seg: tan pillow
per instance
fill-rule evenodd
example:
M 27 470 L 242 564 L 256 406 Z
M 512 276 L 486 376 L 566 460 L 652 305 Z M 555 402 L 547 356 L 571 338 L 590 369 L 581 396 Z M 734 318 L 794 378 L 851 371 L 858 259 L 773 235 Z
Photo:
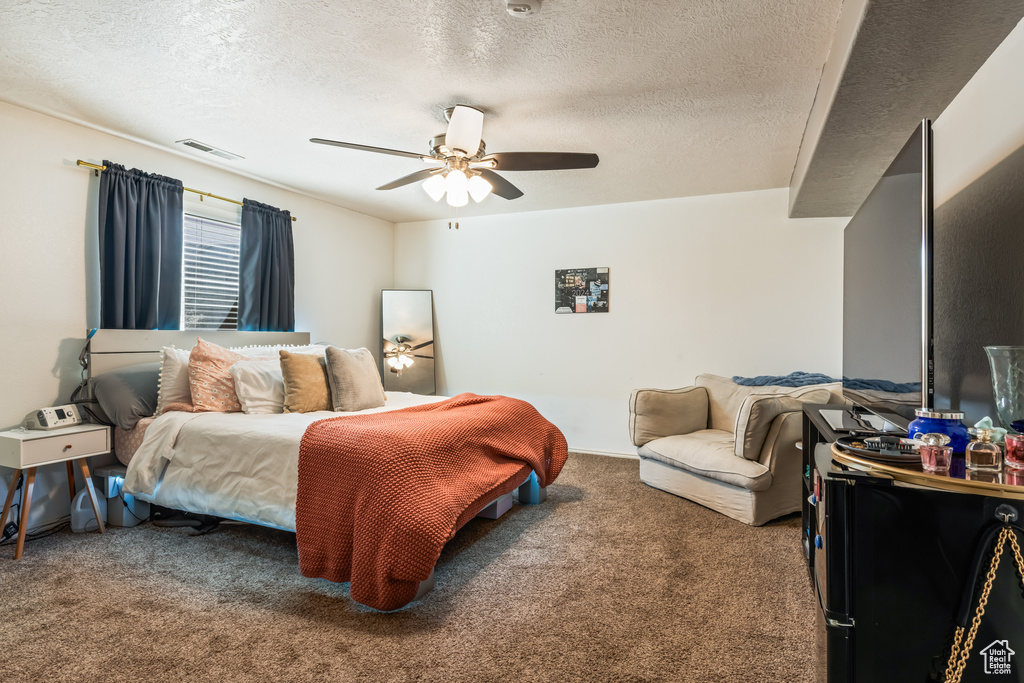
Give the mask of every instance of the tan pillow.
M 330 394 L 328 386 L 325 358 L 317 354 L 295 354 L 280 349 L 280 362 L 284 385 L 284 413 L 302 413 L 331 410 Z
M 334 411 L 355 411 L 384 406 L 386 399 L 379 373 L 372 354 L 365 348 L 351 350 L 328 346 L 326 350 L 326 358 L 328 377 Z

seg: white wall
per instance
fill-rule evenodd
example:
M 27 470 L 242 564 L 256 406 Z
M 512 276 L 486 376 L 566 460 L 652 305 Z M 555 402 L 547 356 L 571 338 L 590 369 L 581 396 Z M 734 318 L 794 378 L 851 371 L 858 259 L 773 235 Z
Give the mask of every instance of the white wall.
M 247 197 L 292 211 L 298 219 L 293 225 L 296 256 L 296 326 L 314 337 L 347 347 L 378 348 L 379 289 L 392 286 L 393 224 L 233 174 L 203 163 L 9 105 L 0 103 L 0 244 L 3 266 L 0 270 L 0 367 L 3 379 L 0 395 L 0 429 L 15 426 L 33 408 L 66 402 L 79 380 L 78 356 L 88 327 L 98 320 L 98 291 L 96 237 L 98 178 L 89 170 L 75 166 L 76 158 L 100 164 L 104 159 L 181 179 L 186 186 L 237 199 Z M 41 470 L 30 527 L 67 514 L 69 504 L 62 464 Z M 0 471 L 0 496 L 5 495 L 11 470 Z
M 528 400 L 565 433 L 571 448 L 612 453 L 635 454 L 627 433 L 628 397 L 634 387 L 686 387 L 701 372 L 731 375 L 785 374 L 798 369 L 838 375 L 841 371 L 842 231 L 847 219 L 787 219 L 787 189 L 764 191 L 464 219 L 456 232 L 443 221 L 398 224 L 395 243 L 395 287 L 433 289 L 437 322 L 438 394 L 500 393 Z M 610 266 L 610 312 L 606 314 L 554 314 L 554 273 L 555 269 Z
M 1024 20 L 1007 37 L 937 119 L 933 123 L 934 180 L 934 205 L 939 206 L 968 186 L 1024 144 L 1024 76 L 1020 73 L 1024 60 Z

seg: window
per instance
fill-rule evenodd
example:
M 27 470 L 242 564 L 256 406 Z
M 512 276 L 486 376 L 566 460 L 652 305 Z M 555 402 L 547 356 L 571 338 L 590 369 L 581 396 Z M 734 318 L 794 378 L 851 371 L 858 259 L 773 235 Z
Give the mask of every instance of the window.
M 236 330 L 237 324 L 240 229 L 239 224 L 189 214 L 185 214 L 184 219 L 181 329 L 212 330 Z

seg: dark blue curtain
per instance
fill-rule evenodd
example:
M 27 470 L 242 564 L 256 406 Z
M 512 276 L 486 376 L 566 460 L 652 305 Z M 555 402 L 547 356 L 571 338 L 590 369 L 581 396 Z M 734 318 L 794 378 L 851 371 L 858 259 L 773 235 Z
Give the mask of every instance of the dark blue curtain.
M 241 224 L 238 317 L 238 329 L 257 331 L 294 331 L 294 252 L 290 212 L 244 198 Z
M 183 209 L 182 201 L 183 185 L 181 181 L 104 161 L 105 169 L 100 176 L 99 211 L 99 247 L 101 292 L 100 317 L 101 327 L 111 329 L 179 329 L 181 302 Z

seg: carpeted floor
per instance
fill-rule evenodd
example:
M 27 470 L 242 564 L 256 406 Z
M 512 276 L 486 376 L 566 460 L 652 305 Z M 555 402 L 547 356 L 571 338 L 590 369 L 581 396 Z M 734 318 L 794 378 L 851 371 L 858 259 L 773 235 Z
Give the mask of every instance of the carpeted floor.
M 814 601 L 802 555 L 796 515 L 752 529 L 687 501 L 647 487 L 638 480 L 638 461 L 574 454 L 542 506 L 515 507 L 499 521 L 472 520 L 445 549 L 436 570 L 436 590 L 403 610 L 385 615 L 359 606 L 348 599 L 348 586 L 303 578 L 298 571 L 293 534 L 246 525 L 224 525 L 208 536 L 190 537 L 183 528 L 111 528 L 106 535 L 61 533 L 27 544 L 23 559 L 13 562 L 13 546 L 0 547 L 0 681 L 517 681 L 812 681 Z

